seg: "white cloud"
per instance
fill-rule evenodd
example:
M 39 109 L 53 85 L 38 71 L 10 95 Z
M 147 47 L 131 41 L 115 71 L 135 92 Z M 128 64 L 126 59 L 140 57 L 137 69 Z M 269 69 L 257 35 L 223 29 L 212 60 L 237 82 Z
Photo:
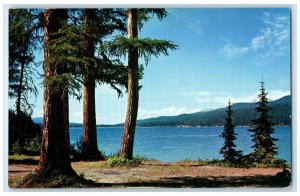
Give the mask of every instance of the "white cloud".
M 200 36 L 202 36 L 202 30 L 200 26 L 201 26 L 201 25 L 200 21 L 194 21 L 192 22 L 187 22 L 188 24 L 187 23 L 187 28 L 197 35 Z
M 177 19 L 181 20 L 183 26 L 192 32 L 192 33 L 197 35 L 198 36 L 202 36 L 202 32 L 201 23 L 199 20 L 196 20 L 190 16 L 189 15 L 177 13 L 176 11 L 170 11 L 170 14 L 174 15 Z
M 269 100 L 274 100 L 278 99 L 287 95 L 290 95 L 290 91 L 276 90 L 273 90 L 269 91 L 267 96 Z
M 256 51 L 257 49 L 262 48 L 271 43 L 272 32 L 271 28 L 267 27 L 268 28 L 265 28 L 260 31 L 260 35 L 257 36 L 251 39 L 250 46 L 249 46 L 252 50 Z
M 233 96 L 231 95 L 227 92 L 217 92 L 197 91 L 190 91 L 182 93 L 186 96 L 194 97 L 199 109 L 199 111 L 204 111 L 210 109 L 215 109 L 225 107 L 227 106 L 229 100 L 233 103 L 247 102 L 251 102 L 256 101 L 257 96 L 258 92 L 249 95 L 239 96 Z
M 247 47 L 240 47 L 230 44 L 226 44 L 228 45 L 224 46 L 222 53 L 226 56 L 228 57 L 232 57 L 239 56 L 248 52 L 249 50 L 249 48 Z
M 221 51 L 222 54 L 228 57 L 235 57 L 240 56 L 246 54 L 250 52 L 258 51 L 260 49 L 266 49 L 267 53 L 261 54 L 261 57 L 268 58 L 273 57 L 280 56 L 284 55 L 288 48 L 288 44 L 290 33 L 290 24 L 289 17 L 285 16 L 274 16 L 268 12 L 264 12 L 261 20 L 265 26 L 258 31 L 257 35 L 249 40 L 249 43 L 243 46 L 238 46 L 231 43 L 230 42 L 225 45 Z
M 229 98 L 232 103 L 235 103 L 256 102 L 258 99 L 258 95 L 260 92 L 258 91 L 254 93 L 246 95 L 240 96 L 233 96 L 229 94 L 226 92 L 220 92 L 195 91 L 191 91 L 183 93 L 186 96 L 193 96 L 197 102 L 201 105 L 210 105 L 214 106 L 210 108 L 216 109 L 217 108 L 224 107 L 228 104 Z M 266 92 L 268 92 L 267 96 L 269 100 L 275 100 L 287 95 L 290 95 L 290 91 L 276 90 L 271 90 Z
M 229 99 L 233 103 L 250 102 L 257 101 L 257 96 L 259 92 L 256 92 L 252 94 L 241 96 L 232 96 L 227 93 L 229 92 L 220 92 L 198 91 L 187 91 L 182 93 L 185 96 L 194 97 L 196 102 L 194 105 L 198 107 L 191 108 L 176 106 L 173 105 L 169 107 L 165 107 L 160 109 L 150 110 L 140 107 L 138 113 L 138 119 L 144 119 L 162 116 L 174 116 L 182 114 L 192 113 L 201 111 L 205 111 L 213 109 L 221 108 L 222 107 L 226 107 Z M 122 123 L 125 119 L 125 114 L 124 112 L 111 114 L 103 114 L 100 112 L 97 113 L 97 124 L 111 124 Z M 276 90 L 272 90 L 268 92 L 268 98 L 271 100 L 275 100 L 282 97 L 290 94 L 290 91 Z M 70 122 L 82 122 L 82 111 L 70 112 Z
M 163 116 L 174 116 L 182 114 L 189 113 L 197 112 L 200 110 L 198 109 L 194 109 L 190 110 L 184 107 L 178 107 L 173 106 L 164 108 L 160 109 L 154 110 L 149 110 L 141 108 L 139 109 L 138 114 L 138 119 L 143 119 L 156 117 Z
M 197 97 L 195 98 L 198 103 L 200 104 L 209 105 L 207 104 L 213 105 L 213 109 L 216 109 L 221 107 L 225 107 L 228 103 L 229 99 L 231 103 L 238 103 L 251 102 L 256 101 L 257 95 L 257 94 L 248 95 L 242 96 L 231 96 L 226 93 L 222 93 L 218 92 L 220 93 L 213 93 L 210 95 L 206 97 Z

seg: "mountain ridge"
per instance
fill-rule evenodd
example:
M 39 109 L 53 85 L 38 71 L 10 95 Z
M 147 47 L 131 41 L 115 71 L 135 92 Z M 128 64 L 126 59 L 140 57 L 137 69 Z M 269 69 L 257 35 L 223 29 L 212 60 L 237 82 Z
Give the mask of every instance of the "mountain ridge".
M 155 117 L 144 119 L 137 120 L 137 126 L 142 127 L 165 126 L 222 126 L 224 123 L 226 107 L 207 111 L 201 111 L 193 113 L 176 115 L 177 116 L 163 116 Z M 291 124 L 291 117 L 290 119 L 291 111 L 291 97 L 292 96 L 288 95 L 273 101 L 270 101 L 269 104 L 272 110 L 270 115 L 273 116 L 273 123 L 277 125 L 287 125 Z M 256 102 L 246 102 L 242 103 L 236 103 L 232 105 L 234 116 L 235 126 L 246 126 L 250 124 L 252 119 L 256 118 L 256 113 L 255 109 L 256 105 Z M 37 117 L 32 119 L 35 123 L 42 124 L 44 119 L 41 117 Z M 78 123 L 70 122 L 70 127 L 78 127 L 82 126 L 82 123 Z M 118 124 L 110 125 L 96 125 L 99 126 L 108 126 L 106 127 L 115 126 L 123 126 L 123 122 Z
M 182 114 L 175 116 L 162 116 L 158 117 L 139 120 L 137 121 L 137 125 L 142 127 L 147 126 L 222 126 L 224 123 L 226 107 L 208 111 L 198 112 L 187 114 Z M 288 95 L 273 101 L 269 101 L 269 105 L 272 109 L 271 115 L 274 116 L 273 123 L 276 124 L 290 124 L 291 106 L 291 97 L 292 96 Z M 256 105 L 256 102 L 252 103 L 246 103 L 238 103 L 231 105 L 234 113 L 235 125 L 242 126 L 246 126 L 250 124 L 252 119 L 256 118 L 256 113 L 255 109 Z

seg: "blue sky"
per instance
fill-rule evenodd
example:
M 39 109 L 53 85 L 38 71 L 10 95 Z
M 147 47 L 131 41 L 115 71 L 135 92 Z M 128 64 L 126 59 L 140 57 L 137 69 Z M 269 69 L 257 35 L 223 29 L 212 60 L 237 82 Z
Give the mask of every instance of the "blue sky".
M 168 39 L 179 45 L 179 49 L 175 51 L 170 51 L 169 56 L 153 57 L 144 70 L 144 77 L 139 83 L 144 86 L 140 92 L 140 99 L 138 119 L 160 116 L 176 115 L 186 113 L 209 110 L 226 106 L 229 98 L 233 103 L 254 101 L 257 97 L 260 82 L 263 76 L 270 99 L 274 100 L 286 95 L 290 94 L 290 10 L 278 8 L 270 9 L 255 8 L 233 9 L 221 9 L 217 8 L 211 9 L 198 9 L 168 9 L 169 14 L 163 22 L 154 18 L 145 24 L 138 36 L 162 39 Z M 97 124 L 110 124 L 124 122 L 125 118 L 127 102 L 127 93 L 118 99 L 115 91 L 104 85 L 96 88 L 96 102 Z M 70 99 L 70 122 L 82 122 L 82 102 Z M 43 94 L 41 85 L 39 85 L 39 94 L 37 99 L 32 99 L 36 106 L 33 113 L 33 117 L 40 117 L 43 113 Z M 38 79 L 36 83 L 42 83 Z M 141 59 L 139 63 L 144 63 Z

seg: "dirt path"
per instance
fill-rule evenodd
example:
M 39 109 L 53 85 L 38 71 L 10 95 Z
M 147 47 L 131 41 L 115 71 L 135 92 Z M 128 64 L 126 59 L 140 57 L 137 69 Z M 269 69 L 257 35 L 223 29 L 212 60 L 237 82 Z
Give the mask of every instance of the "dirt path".
M 10 164 L 9 166 L 8 173 L 9 171 L 9 176 L 12 177 L 22 177 L 24 176 L 33 170 L 36 166 L 36 165 L 20 164 Z
M 278 168 L 252 168 L 248 169 L 244 168 L 236 168 L 220 167 L 209 165 L 203 165 L 190 163 L 186 164 L 174 163 L 164 163 L 153 161 L 146 161 L 138 167 L 128 168 L 109 168 L 103 160 L 99 162 L 78 162 L 72 163 L 72 166 L 79 175 L 82 174 L 84 178 L 92 180 L 99 183 L 105 184 L 110 187 L 189 187 L 193 188 L 198 187 L 269 187 L 278 186 L 274 180 L 275 175 L 283 169 Z M 13 178 L 22 177 L 34 169 L 35 165 L 11 164 L 9 167 L 9 177 Z
M 84 166 L 80 167 L 80 163 L 74 164 L 77 173 L 83 174 L 85 178 L 93 180 L 100 183 L 109 183 L 115 186 L 122 186 L 126 187 L 130 186 L 147 187 L 269 187 L 274 185 L 273 181 L 275 174 L 283 170 L 278 168 L 252 168 L 248 169 L 244 168 L 230 168 L 207 165 L 191 164 L 168 163 L 154 162 L 144 162 L 141 166 L 133 168 L 104 168 L 99 165 L 99 167 L 93 169 L 87 170 Z

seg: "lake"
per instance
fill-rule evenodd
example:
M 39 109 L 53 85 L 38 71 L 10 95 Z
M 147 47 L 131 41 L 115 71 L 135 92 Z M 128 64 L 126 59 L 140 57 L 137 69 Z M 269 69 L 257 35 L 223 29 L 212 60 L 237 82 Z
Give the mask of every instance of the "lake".
M 224 129 L 221 127 L 191 127 L 187 128 L 171 127 L 140 127 L 136 129 L 134 148 L 134 155 L 139 155 L 165 162 L 173 162 L 186 159 L 193 160 L 204 159 L 222 159 L 222 157 L 219 153 L 219 149 L 223 146 L 224 139 L 219 136 Z M 118 152 L 120 148 L 120 144 L 123 131 L 122 127 L 97 127 L 98 148 L 107 155 L 108 155 Z M 291 163 L 291 126 L 274 126 L 275 132 L 272 137 L 279 139 L 276 143 L 278 149 L 278 153 L 277 157 L 285 159 L 289 163 Z M 247 131 L 248 127 L 236 127 L 237 139 L 235 142 L 238 150 L 242 150 L 245 155 L 252 152 L 251 133 Z M 82 127 L 70 127 L 70 139 L 72 145 L 82 136 Z

